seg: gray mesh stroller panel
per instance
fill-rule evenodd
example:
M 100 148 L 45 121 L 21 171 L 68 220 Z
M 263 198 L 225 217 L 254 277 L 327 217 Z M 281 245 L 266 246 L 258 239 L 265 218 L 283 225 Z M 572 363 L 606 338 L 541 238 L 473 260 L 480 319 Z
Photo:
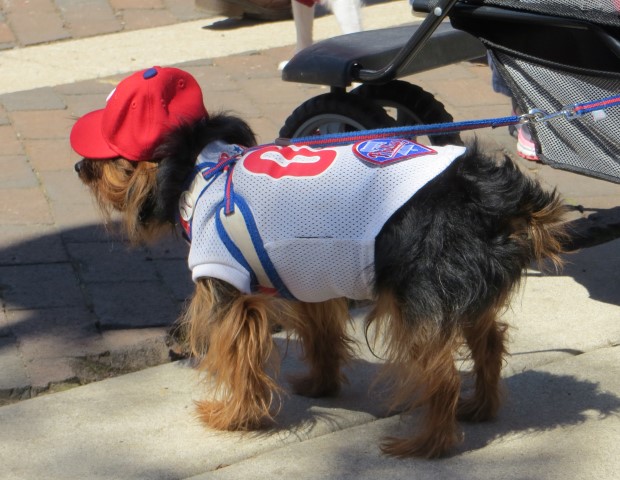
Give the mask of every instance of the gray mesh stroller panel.
M 524 113 L 534 108 L 550 113 L 554 113 L 571 104 L 589 102 L 620 94 L 620 74 L 613 54 L 603 61 L 592 63 L 580 63 L 577 59 L 588 58 L 586 44 L 581 44 L 585 49 L 575 49 L 575 62 L 567 55 L 560 56 L 562 62 L 546 55 L 549 50 L 533 49 L 522 51 L 519 47 L 528 43 L 497 44 L 503 40 L 496 32 L 489 30 L 478 35 L 488 48 L 499 73 L 510 88 L 516 101 Z M 534 123 L 531 130 L 540 147 L 539 156 L 543 162 L 552 166 L 620 183 L 620 107 L 611 107 L 600 113 L 589 113 L 571 121 L 561 116 L 546 123 Z M 474 4 L 578 20 L 608 30 L 617 40 L 620 30 L 620 0 L 469 0 Z M 551 38 L 549 48 L 562 49 L 563 45 Z M 580 41 L 599 41 L 585 35 Z M 592 43 L 599 48 L 607 49 L 604 43 Z M 515 23 L 507 27 L 520 29 L 520 25 Z M 537 42 L 544 41 L 544 35 L 536 38 Z M 595 54 L 603 54 L 603 50 L 596 50 Z M 568 43 L 577 41 L 570 37 Z M 539 54 L 546 58 L 538 58 Z
M 572 171 L 620 183 L 620 107 L 607 108 L 602 114 L 587 114 L 573 120 L 560 117 L 546 123 L 537 123 L 532 126 L 532 131 L 541 148 L 541 161 L 554 167 Z M 550 113 L 558 111 L 569 104 L 587 102 L 620 94 L 620 75 L 616 78 L 580 75 L 550 68 L 500 52 L 491 52 L 500 73 L 510 87 L 519 106 L 525 113 L 534 107 Z
M 482 0 L 482 4 L 497 6 L 512 9 L 558 16 L 568 18 L 574 18 L 580 20 L 587 20 L 599 24 L 616 26 L 620 26 L 620 0 Z

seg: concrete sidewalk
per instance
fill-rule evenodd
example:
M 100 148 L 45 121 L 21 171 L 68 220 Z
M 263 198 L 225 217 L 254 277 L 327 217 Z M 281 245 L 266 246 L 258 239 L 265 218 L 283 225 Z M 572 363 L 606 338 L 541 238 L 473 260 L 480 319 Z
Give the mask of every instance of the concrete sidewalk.
M 252 125 L 262 142 L 271 141 L 295 106 L 327 89 L 317 86 L 282 83 L 276 65 L 292 53 L 293 22 L 266 24 L 229 23 L 205 30 L 201 17 L 148 31 L 122 32 L 91 39 L 70 40 L 0 52 L 0 65 L 16 73 L 0 97 L 0 275 L 0 404 L 0 478 L 286 478 L 410 478 L 597 478 L 616 479 L 619 465 L 615 451 L 620 434 L 620 387 L 618 380 L 620 329 L 620 292 L 616 286 L 620 264 L 619 215 L 620 186 L 519 160 L 521 165 L 580 208 L 573 215 L 574 224 L 589 234 L 589 244 L 610 240 L 567 257 L 567 268 L 555 276 L 532 271 L 507 315 L 513 325 L 511 351 L 505 370 L 509 392 L 507 405 L 496 423 L 464 427 L 467 440 L 454 457 L 439 461 L 396 460 L 380 456 L 377 446 L 381 436 L 404 428 L 397 417 L 386 418 L 379 401 L 366 391 L 377 364 L 365 350 L 347 372 L 351 383 L 337 400 L 312 400 L 291 396 L 283 411 L 280 430 L 259 436 L 220 433 L 203 430 L 192 417 L 192 402 L 202 394 L 194 372 L 182 362 L 172 363 L 166 333 L 191 290 L 184 242 L 173 239 L 153 247 L 130 250 L 101 227 L 100 215 L 72 169 L 77 157 L 69 148 L 68 134 L 75 118 L 102 106 L 112 87 L 129 72 L 154 64 L 174 64 L 190 71 L 202 85 L 209 111 L 224 109 L 241 115 Z M 463 62 L 406 79 L 435 94 L 457 120 L 503 116 L 510 111 L 509 99 L 491 92 L 489 68 Z M 83 51 L 95 57 L 117 50 L 117 70 L 92 73 L 84 63 L 67 61 L 76 70 L 52 76 L 56 60 Z M 179 49 L 175 61 L 160 61 L 152 38 L 170 34 L 200 36 L 205 54 L 195 48 Z M 409 20 L 406 4 L 368 6 L 364 13 L 371 25 L 396 24 Z M 489 149 L 515 156 L 515 141 L 504 128 L 476 133 Z M 294 349 L 288 354 L 284 373 L 299 369 Z M 318 22 L 322 36 L 335 29 L 327 16 Z M 155 58 L 150 64 L 148 54 L 131 63 L 132 53 L 143 49 Z M 22 89 L 31 71 L 37 83 L 37 88 Z M 41 393 L 64 390 L 98 380 L 102 381 L 25 401 Z M 211 49 L 223 38 L 228 50 Z M 47 58 L 49 67 L 37 66 Z
M 279 430 L 254 434 L 224 433 L 203 429 L 192 415 L 193 402 L 202 395 L 195 372 L 182 362 L 169 364 L 0 408 L 0 435 L 3 478 L 122 479 L 235 479 L 246 478 L 353 479 L 400 478 L 467 479 L 545 479 L 578 478 L 616 479 L 620 463 L 616 453 L 620 429 L 620 348 L 618 344 L 618 307 L 589 298 L 588 289 L 567 277 L 542 277 L 532 274 L 510 319 L 514 326 L 511 358 L 507 359 L 506 378 L 508 401 L 496 422 L 463 426 L 465 441 L 452 457 L 440 460 L 399 460 L 382 456 L 377 445 L 382 437 L 407 432 L 411 421 L 401 422 L 398 416 L 387 416 L 378 394 L 367 393 L 376 364 L 361 338 L 362 327 L 358 318 L 356 331 L 360 346 L 359 358 L 346 369 L 350 382 L 337 399 L 309 399 L 290 395 L 279 416 Z M 299 371 L 298 353 L 293 342 L 285 359 L 283 375 Z M 620 245 L 618 241 L 589 250 L 594 258 L 608 258 Z M 597 272 L 597 280 L 613 282 L 620 263 L 616 262 Z M 592 258 L 575 258 L 575 267 L 582 271 Z M 559 287 L 558 295 L 548 296 Z

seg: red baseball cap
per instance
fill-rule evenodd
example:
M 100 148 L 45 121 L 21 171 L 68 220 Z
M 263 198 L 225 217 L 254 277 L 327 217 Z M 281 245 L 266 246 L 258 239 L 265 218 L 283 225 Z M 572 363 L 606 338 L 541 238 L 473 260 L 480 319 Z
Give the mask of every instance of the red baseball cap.
M 91 112 L 81 117 L 73 126 L 70 136 L 71 147 L 81 156 L 91 159 L 108 159 L 121 156 L 129 160 L 138 161 L 149 160 L 154 150 L 169 131 L 183 124 L 191 123 L 208 116 L 203 100 L 202 92 L 196 80 L 188 73 L 176 68 L 158 66 L 137 72 L 120 82 L 108 97 L 105 108 Z

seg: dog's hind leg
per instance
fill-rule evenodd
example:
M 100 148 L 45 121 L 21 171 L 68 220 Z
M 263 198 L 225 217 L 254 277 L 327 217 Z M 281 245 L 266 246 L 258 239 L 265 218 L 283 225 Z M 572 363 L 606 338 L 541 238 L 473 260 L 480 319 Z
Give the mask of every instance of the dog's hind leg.
M 392 391 L 390 409 L 409 413 L 422 406 L 420 422 L 421 432 L 409 438 L 385 438 L 381 447 L 384 453 L 400 457 L 411 456 L 430 458 L 441 456 L 461 440 L 456 420 L 456 411 L 460 388 L 460 377 L 455 365 L 454 353 L 459 344 L 458 336 L 448 328 L 441 328 L 434 320 L 410 322 L 388 294 L 379 299 L 378 306 L 369 318 L 378 321 L 378 326 L 384 335 L 386 353 L 388 360 L 385 366 L 384 374 Z M 388 305 L 387 309 L 382 310 L 382 305 Z
M 462 329 L 474 363 L 473 372 L 475 379 L 475 390 L 471 397 L 460 400 L 457 409 L 457 416 L 459 420 L 479 422 L 491 419 L 495 417 L 500 406 L 501 400 L 500 380 L 502 363 L 506 350 L 505 346 L 507 325 L 497 321 L 499 308 L 492 308 L 470 321 L 465 323 Z
M 337 394 L 344 379 L 341 368 L 352 356 L 351 348 L 352 340 L 346 335 L 346 329 L 349 318 L 348 305 L 346 299 L 335 299 L 324 302 L 316 303 L 297 303 L 299 313 L 295 320 L 296 324 L 292 326 L 298 335 L 302 345 L 304 359 L 310 367 L 310 371 L 307 375 L 291 379 L 291 383 L 296 394 L 313 397 L 333 395 Z

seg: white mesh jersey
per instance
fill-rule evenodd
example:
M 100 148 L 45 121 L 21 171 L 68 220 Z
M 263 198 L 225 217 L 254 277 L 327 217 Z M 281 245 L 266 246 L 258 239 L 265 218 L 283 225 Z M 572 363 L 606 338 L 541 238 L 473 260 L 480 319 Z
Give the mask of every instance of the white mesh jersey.
M 450 165 L 466 149 L 456 146 L 436 147 L 432 150 L 404 140 L 393 141 L 409 146 L 400 152 L 420 147 L 422 151 L 411 158 L 380 165 L 371 151 L 364 160 L 354 153 L 356 145 L 322 149 L 294 146 L 285 147 L 269 146 L 249 150 L 239 157 L 232 170 L 219 170 L 212 176 L 197 175 L 180 202 L 182 221 L 186 221 L 191 239 L 189 263 L 194 281 L 202 277 L 218 278 L 249 294 L 260 285 L 305 302 L 316 302 L 341 297 L 360 300 L 372 298 L 375 238 L 390 216 L 423 186 Z M 197 159 L 197 165 L 203 172 L 240 151 L 238 146 L 215 142 L 206 146 Z M 230 216 L 225 213 L 226 199 L 235 210 Z M 387 140 L 377 149 L 385 153 Z

